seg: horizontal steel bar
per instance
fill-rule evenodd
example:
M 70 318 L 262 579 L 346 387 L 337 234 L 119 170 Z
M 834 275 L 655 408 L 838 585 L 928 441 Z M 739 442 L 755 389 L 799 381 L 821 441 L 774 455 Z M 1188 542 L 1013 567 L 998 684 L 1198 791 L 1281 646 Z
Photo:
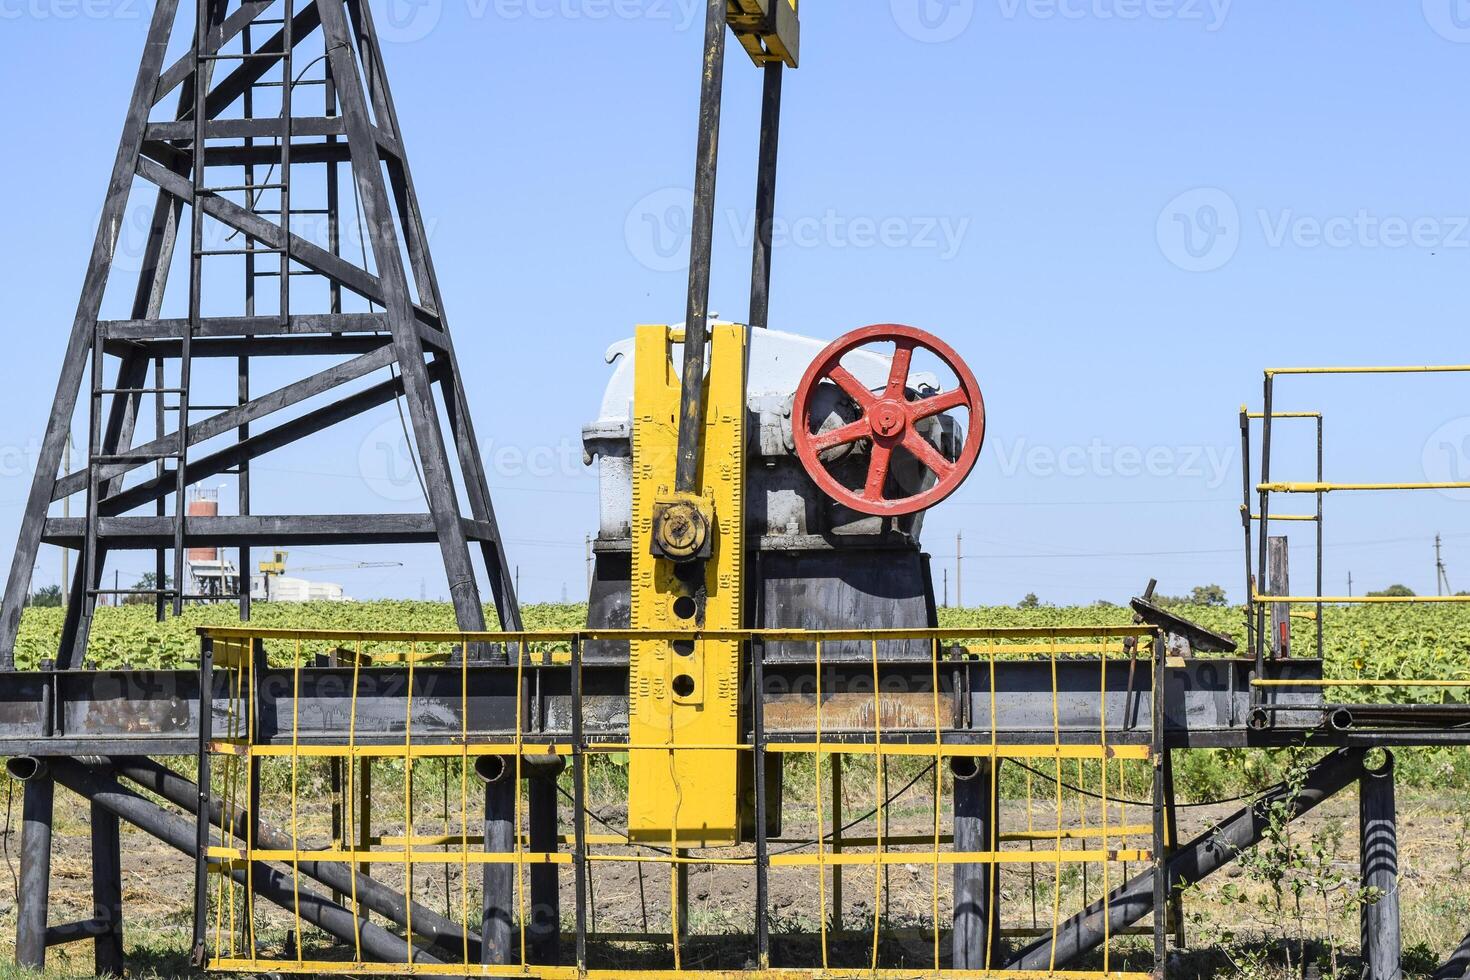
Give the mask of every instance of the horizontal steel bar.
M 629 629 L 499 632 L 437 631 L 409 632 L 268 629 L 248 627 L 201 627 L 199 633 L 217 640 L 280 639 L 287 640 L 333 640 L 369 642 L 428 643 L 483 642 L 518 643 L 633 640 L 673 641 L 694 639 L 716 641 L 759 640 L 770 642 L 840 642 L 910 640 L 956 641 L 986 639 L 1001 641 L 1054 637 L 1059 638 L 1143 637 L 1157 635 L 1158 629 L 1145 625 L 1128 626 L 915 629 L 825 630 L 776 629 L 772 630 L 715 630 L 699 632 L 645 631 Z
M 493 967 L 494 976 L 503 980 L 691 980 L 852 980 L 855 976 L 870 980 L 914 980 L 915 969 L 774 968 L 750 970 L 701 970 L 688 966 L 680 970 L 616 969 L 579 969 L 575 967 L 510 965 Z M 266 974 L 321 975 L 431 976 L 464 977 L 467 969 L 464 964 L 389 963 L 294 960 L 286 961 L 216 958 L 209 961 L 209 970 Z M 1151 973 L 1122 971 L 1006 970 L 959 970 L 921 971 L 928 980 L 1156 980 Z M 468 968 L 471 976 L 484 972 L 477 963 Z
M 864 755 L 1017 759 L 1149 759 L 1151 750 L 1148 745 L 1102 745 L 1098 744 L 1032 745 L 955 745 L 867 743 L 795 742 L 768 741 L 766 751 L 773 754 L 811 754 L 822 752 L 838 755 Z
M 1446 687 L 1459 687 L 1470 688 L 1470 679 L 1461 678 L 1457 679 L 1393 679 L 1375 678 L 1373 679 L 1333 679 L 1299 680 L 1259 679 L 1250 681 L 1253 687 L 1270 688 L 1293 687 L 1324 688 L 1377 687 L 1383 688 L 1402 687 L 1421 687 L 1425 688 Z M 1366 704 L 1353 707 L 1371 707 Z M 1470 704 L 1461 706 L 1470 709 Z M 1453 705 L 1446 705 L 1443 707 L 1456 707 Z
M 303 137 L 341 136 L 345 134 L 345 125 L 342 117 L 299 117 L 291 119 L 289 126 L 284 125 L 280 116 L 230 119 L 216 119 L 208 121 L 205 128 L 205 140 L 283 137 L 287 135 Z M 195 123 L 191 120 L 148 123 L 145 138 L 155 141 L 192 141 L 195 137 Z
M 1260 483 L 1256 488 L 1260 492 L 1295 494 L 1343 492 L 1359 492 L 1421 491 L 1470 489 L 1470 482 L 1380 483 L 1281 482 L 1283 483 Z
M 1294 419 L 1304 419 L 1323 420 L 1323 413 L 1319 412 L 1274 412 L 1271 416 L 1273 420 Z M 1253 420 L 1264 420 L 1266 415 L 1262 412 L 1246 412 L 1246 418 Z
M 430 515 L 390 514 L 276 516 L 238 515 L 211 517 L 189 516 L 185 518 L 185 536 L 190 546 L 217 546 L 349 543 L 375 544 L 392 543 L 435 543 L 439 536 Z M 144 549 L 172 543 L 175 525 L 172 516 L 101 517 L 97 522 L 97 535 L 114 550 Z M 85 534 L 85 518 L 53 518 L 46 520 L 42 539 L 49 544 L 79 547 Z
M 900 866 L 950 866 L 958 864 L 1037 865 L 1151 861 L 1151 852 L 1145 849 L 1093 849 L 1089 850 L 942 851 L 938 852 L 853 851 L 775 855 L 769 858 L 769 867 Z M 575 855 L 568 852 L 529 852 L 346 850 L 303 850 L 241 849 L 212 846 L 206 852 L 214 868 L 234 870 L 252 862 L 340 864 L 463 865 L 568 866 L 575 863 Z M 588 854 L 587 861 L 604 864 L 640 864 L 674 866 L 755 868 L 757 859 L 645 854 L 628 855 Z
M 1456 373 L 1470 373 L 1470 365 L 1424 365 L 1422 366 L 1359 366 L 1272 368 L 1265 371 L 1267 377 L 1287 375 L 1342 375 L 1387 374 Z
M 1279 596 L 1257 594 L 1253 598 L 1253 602 L 1267 604 L 1355 604 L 1359 605 L 1372 604 L 1464 603 L 1470 601 L 1470 596 Z

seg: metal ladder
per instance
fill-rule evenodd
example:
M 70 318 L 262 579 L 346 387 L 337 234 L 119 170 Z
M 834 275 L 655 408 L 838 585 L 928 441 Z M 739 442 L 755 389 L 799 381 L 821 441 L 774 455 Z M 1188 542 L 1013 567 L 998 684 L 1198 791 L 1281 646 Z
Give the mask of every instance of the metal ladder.
M 235 599 L 248 603 L 248 586 L 233 596 L 188 594 L 184 587 L 186 568 L 185 534 L 188 505 L 188 433 L 192 412 L 220 410 L 224 406 L 190 405 L 193 341 L 202 326 L 203 264 L 207 257 L 244 255 L 250 287 L 247 313 L 253 314 L 255 279 L 280 276 L 280 318 L 283 324 L 290 318 L 290 263 L 289 218 L 291 210 L 291 125 L 294 40 L 294 0 L 284 0 L 281 18 L 255 20 L 254 25 L 280 24 L 284 39 L 281 82 L 253 81 L 250 89 L 279 86 L 282 93 L 279 177 L 276 183 L 256 183 L 252 164 L 242 185 L 209 186 L 206 181 L 209 114 L 207 104 L 214 64 L 275 56 L 253 50 L 246 30 L 240 52 L 226 53 L 209 36 L 221 27 L 223 4 L 215 0 L 197 0 L 195 37 L 191 54 L 194 74 L 192 193 L 188 324 L 180 337 L 178 384 L 167 384 L 164 359 L 155 357 L 152 386 L 108 387 L 104 384 L 105 348 L 100 328 L 94 333 L 92 350 L 87 499 L 83 549 L 83 581 L 88 585 L 82 616 L 90 622 L 100 596 L 153 595 L 160 618 L 168 600 L 176 617 L 189 599 Z M 153 588 L 99 588 L 101 502 L 119 478 L 103 475 L 106 466 L 143 462 L 156 463 L 155 478 L 161 482 L 173 475 L 173 585 L 166 584 L 164 549 L 159 549 Z M 245 192 L 251 211 L 267 214 L 256 207 L 263 191 L 280 191 L 282 226 L 288 232 L 280 248 L 249 239 L 239 248 L 207 248 L 204 239 L 204 211 L 200 204 L 207 196 L 232 192 Z M 175 445 L 169 452 L 142 454 L 131 450 L 103 452 L 104 399 L 132 398 L 135 413 L 145 395 L 155 399 L 155 426 L 162 438 L 170 412 L 175 417 Z M 273 254 L 280 257 L 280 272 L 256 270 L 256 255 Z M 249 399 L 244 365 L 237 405 Z M 156 514 L 168 516 L 163 496 L 159 497 Z M 248 582 L 249 571 L 242 560 L 241 581 Z M 248 480 L 248 466 L 232 473 Z M 241 427 L 240 438 L 248 438 L 248 427 Z M 168 396 L 177 397 L 177 404 L 168 405 Z M 247 91 L 247 116 L 252 113 Z

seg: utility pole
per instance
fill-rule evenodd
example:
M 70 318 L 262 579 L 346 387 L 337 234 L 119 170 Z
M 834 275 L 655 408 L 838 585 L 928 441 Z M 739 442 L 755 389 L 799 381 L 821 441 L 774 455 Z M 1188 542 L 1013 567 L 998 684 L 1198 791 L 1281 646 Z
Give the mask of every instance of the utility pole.
M 1446 568 L 1442 558 L 1442 540 L 1440 535 L 1436 533 L 1435 542 L 1436 585 L 1438 597 L 1451 594 L 1451 590 L 1448 580 Z
M 70 550 L 65 546 L 61 547 L 61 604 L 63 608 L 69 608 L 70 568 Z M 65 441 L 63 474 L 70 473 L 72 465 L 72 435 L 69 427 Z M 63 498 L 63 516 L 68 519 L 71 515 L 70 506 L 70 496 Z
M 1353 591 L 1353 579 L 1352 574 L 1349 570 L 1348 577 L 1348 597 L 1352 598 L 1354 594 Z
M 957 608 L 963 608 L 963 535 L 961 531 L 957 534 L 956 573 L 956 604 Z
M 943 573 L 943 608 L 949 608 L 949 573 L 947 567 Z

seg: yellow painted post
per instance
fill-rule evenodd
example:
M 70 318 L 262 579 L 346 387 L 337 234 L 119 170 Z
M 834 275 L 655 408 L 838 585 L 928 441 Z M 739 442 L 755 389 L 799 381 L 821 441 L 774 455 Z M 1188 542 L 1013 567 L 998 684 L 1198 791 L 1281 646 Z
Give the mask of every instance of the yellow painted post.
M 732 845 L 739 842 L 739 736 L 740 642 L 729 639 L 700 639 L 698 632 L 738 629 L 742 624 L 742 569 L 744 553 L 744 496 L 746 327 L 721 323 L 711 329 L 706 421 L 700 464 L 700 503 L 713 518 L 708 560 L 681 565 L 655 555 L 652 538 L 656 508 L 674 492 L 678 437 L 679 378 L 671 358 L 671 333 L 665 326 L 639 326 L 636 344 L 633 444 L 633 513 L 632 626 L 636 631 L 690 633 L 689 640 L 632 640 L 630 670 L 630 743 L 669 747 L 632 750 L 629 761 L 629 834 L 636 841 L 689 848 Z M 731 745 L 731 750 L 679 751 L 679 746 Z

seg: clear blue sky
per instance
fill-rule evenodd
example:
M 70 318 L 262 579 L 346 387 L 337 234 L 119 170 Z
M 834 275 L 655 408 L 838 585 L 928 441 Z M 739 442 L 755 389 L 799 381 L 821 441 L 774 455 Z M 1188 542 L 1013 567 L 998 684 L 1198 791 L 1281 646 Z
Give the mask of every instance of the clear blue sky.
M 789 239 L 777 250 L 771 325 L 828 339 L 869 322 L 906 321 L 950 339 L 981 377 L 992 421 L 986 453 L 969 485 L 929 519 L 927 542 L 939 569 L 952 565 L 955 532 L 965 532 L 967 602 L 1013 603 L 1029 591 L 1056 603 L 1125 599 L 1155 575 L 1166 592 L 1217 581 L 1241 595 L 1237 407 L 1259 404 L 1262 367 L 1293 364 L 1470 362 L 1465 319 L 1470 304 L 1469 25 L 1454 2 L 1267 3 L 1262 0 L 810 0 L 804 6 L 803 67 L 787 79 L 779 209 Z M 682 242 L 680 190 L 691 182 L 700 34 L 695 0 L 387 0 L 389 68 L 503 524 L 529 601 L 582 595 L 584 536 L 595 528 L 595 480 L 577 459 L 581 424 L 594 417 L 608 370 L 601 353 L 638 323 L 682 320 L 685 274 L 664 256 Z M 0 402 L 0 553 L 7 562 L 73 310 L 146 25 L 145 0 L 0 0 L 0 110 L 7 133 L 0 266 L 11 345 Z M 1279 407 L 1327 411 L 1330 479 L 1470 479 L 1470 377 L 1283 381 Z M 1442 531 L 1452 584 L 1470 589 L 1470 503 L 1434 494 L 1329 500 L 1328 591 L 1404 583 L 1433 592 L 1432 537 Z M 302 512 L 404 509 L 372 476 L 375 448 L 398 424 L 388 413 L 339 430 L 336 439 L 260 463 L 259 496 Z M 713 307 L 732 320 L 745 317 L 759 75 L 733 46 L 727 76 Z M 433 549 L 391 549 L 404 569 L 323 573 L 360 597 L 445 592 Z M 1309 442 L 1282 436 L 1277 474 L 1311 477 Z M 44 548 L 36 583 L 57 580 L 58 552 Z M 293 562 L 315 566 L 354 556 L 303 550 Z M 123 561 L 125 580 L 149 565 L 136 555 Z

